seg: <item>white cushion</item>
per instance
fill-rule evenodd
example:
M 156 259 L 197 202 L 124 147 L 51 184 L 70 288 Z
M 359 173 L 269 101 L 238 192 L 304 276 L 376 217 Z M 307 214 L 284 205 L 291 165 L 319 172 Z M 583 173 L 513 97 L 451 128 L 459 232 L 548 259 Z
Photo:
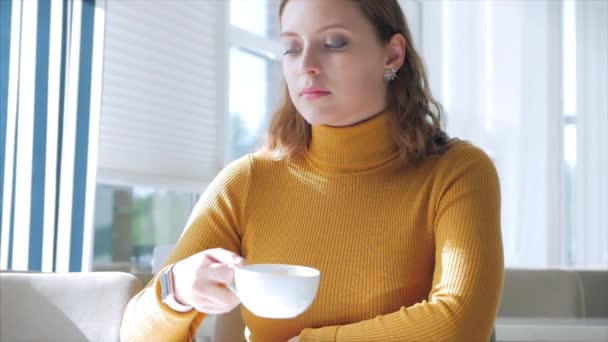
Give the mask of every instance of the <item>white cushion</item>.
M 505 280 L 503 293 L 498 315 L 502 317 L 508 316 L 523 317 L 585 317 L 582 282 L 576 271 L 549 269 L 540 270 L 526 269 L 508 269 L 505 273 Z
M 142 289 L 141 282 L 131 274 L 116 272 L 92 272 L 90 273 L 0 273 L 0 341 L 119 341 L 119 332 L 122 315 L 130 298 Z
M 577 272 L 581 278 L 583 283 L 585 302 L 585 309 L 586 317 L 591 318 L 604 318 L 608 317 L 608 270 L 592 269 L 585 269 L 583 270 L 577 270 Z

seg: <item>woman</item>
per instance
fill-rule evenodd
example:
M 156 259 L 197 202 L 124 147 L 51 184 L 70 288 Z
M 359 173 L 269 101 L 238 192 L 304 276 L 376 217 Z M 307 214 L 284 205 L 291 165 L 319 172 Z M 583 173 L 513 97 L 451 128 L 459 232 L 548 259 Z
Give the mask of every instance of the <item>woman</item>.
M 447 137 L 440 127 L 441 107 L 431 96 L 421 58 L 414 48 L 410 33 L 397 0 L 282 0 L 280 8 L 281 37 L 286 47 L 283 63 L 286 93 L 271 122 L 266 149 L 231 163 L 213 181 L 197 205 L 162 274 L 129 303 L 120 331 L 124 340 L 183 340 L 191 338 L 206 314 L 228 312 L 238 305 L 238 299 L 224 287 L 233 279 L 233 266 L 242 263 L 284 263 L 310 266 L 321 270 L 321 282 L 316 300 L 305 313 L 291 320 L 262 319 L 243 309 L 243 317 L 255 341 L 487 341 L 491 334 L 502 290 L 503 262 L 499 207 L 500 198 L 498 178 L 493 164 L 479 148 Z M 162 294 L 161 279 L 175 286 Z

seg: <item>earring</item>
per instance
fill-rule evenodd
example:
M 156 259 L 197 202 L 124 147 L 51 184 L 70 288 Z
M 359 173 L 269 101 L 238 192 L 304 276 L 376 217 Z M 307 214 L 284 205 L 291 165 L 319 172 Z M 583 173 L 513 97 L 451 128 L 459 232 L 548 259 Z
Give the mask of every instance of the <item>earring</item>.
M 386 68 L 385 71 L 384 76 L 384 80 L 388 82 L 389 82 L 397 78 L 397 70 L 393 68 Z

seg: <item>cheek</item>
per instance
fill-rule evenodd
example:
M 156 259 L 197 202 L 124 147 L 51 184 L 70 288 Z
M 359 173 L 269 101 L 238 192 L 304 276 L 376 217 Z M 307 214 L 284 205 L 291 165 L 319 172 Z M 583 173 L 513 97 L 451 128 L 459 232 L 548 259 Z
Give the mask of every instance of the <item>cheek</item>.
M 342 89 L 346 90 L 349 95 L 362 96 L 372 95 L 378 93 L 382 88 L 382 82 L 383 78 L 382 69 L 378 67 L 372 61 L 352 58 L 351 59 L 342 61 L 339 65 L 335 65 L 332 72 L 334 80 L 340 83 Z
M 289 91 L 292 96 L 294 92 L 297 92 L 297 76 L 292 67 L 287 62 L 283 62 L 282 66 L 283 72 L 283 76 L 287 85 Z

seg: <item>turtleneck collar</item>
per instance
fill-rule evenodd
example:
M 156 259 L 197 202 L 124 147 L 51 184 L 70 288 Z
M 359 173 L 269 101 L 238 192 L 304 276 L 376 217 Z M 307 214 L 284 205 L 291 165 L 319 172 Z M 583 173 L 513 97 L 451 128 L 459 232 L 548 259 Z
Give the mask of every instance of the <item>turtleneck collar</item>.
M 393 139 L 391 134 L 390 117 L 388 112 L 383 112 L 367 120 L 350 126 L 342 127 L 335 127 L 323 125 L 312 125 L 311 140 L 307 155 L 309 160 L 316 166 L 327 171 L 340 172 L 352 172 L 369 170 L 381 166 L 398 157 L 398 148 Z

